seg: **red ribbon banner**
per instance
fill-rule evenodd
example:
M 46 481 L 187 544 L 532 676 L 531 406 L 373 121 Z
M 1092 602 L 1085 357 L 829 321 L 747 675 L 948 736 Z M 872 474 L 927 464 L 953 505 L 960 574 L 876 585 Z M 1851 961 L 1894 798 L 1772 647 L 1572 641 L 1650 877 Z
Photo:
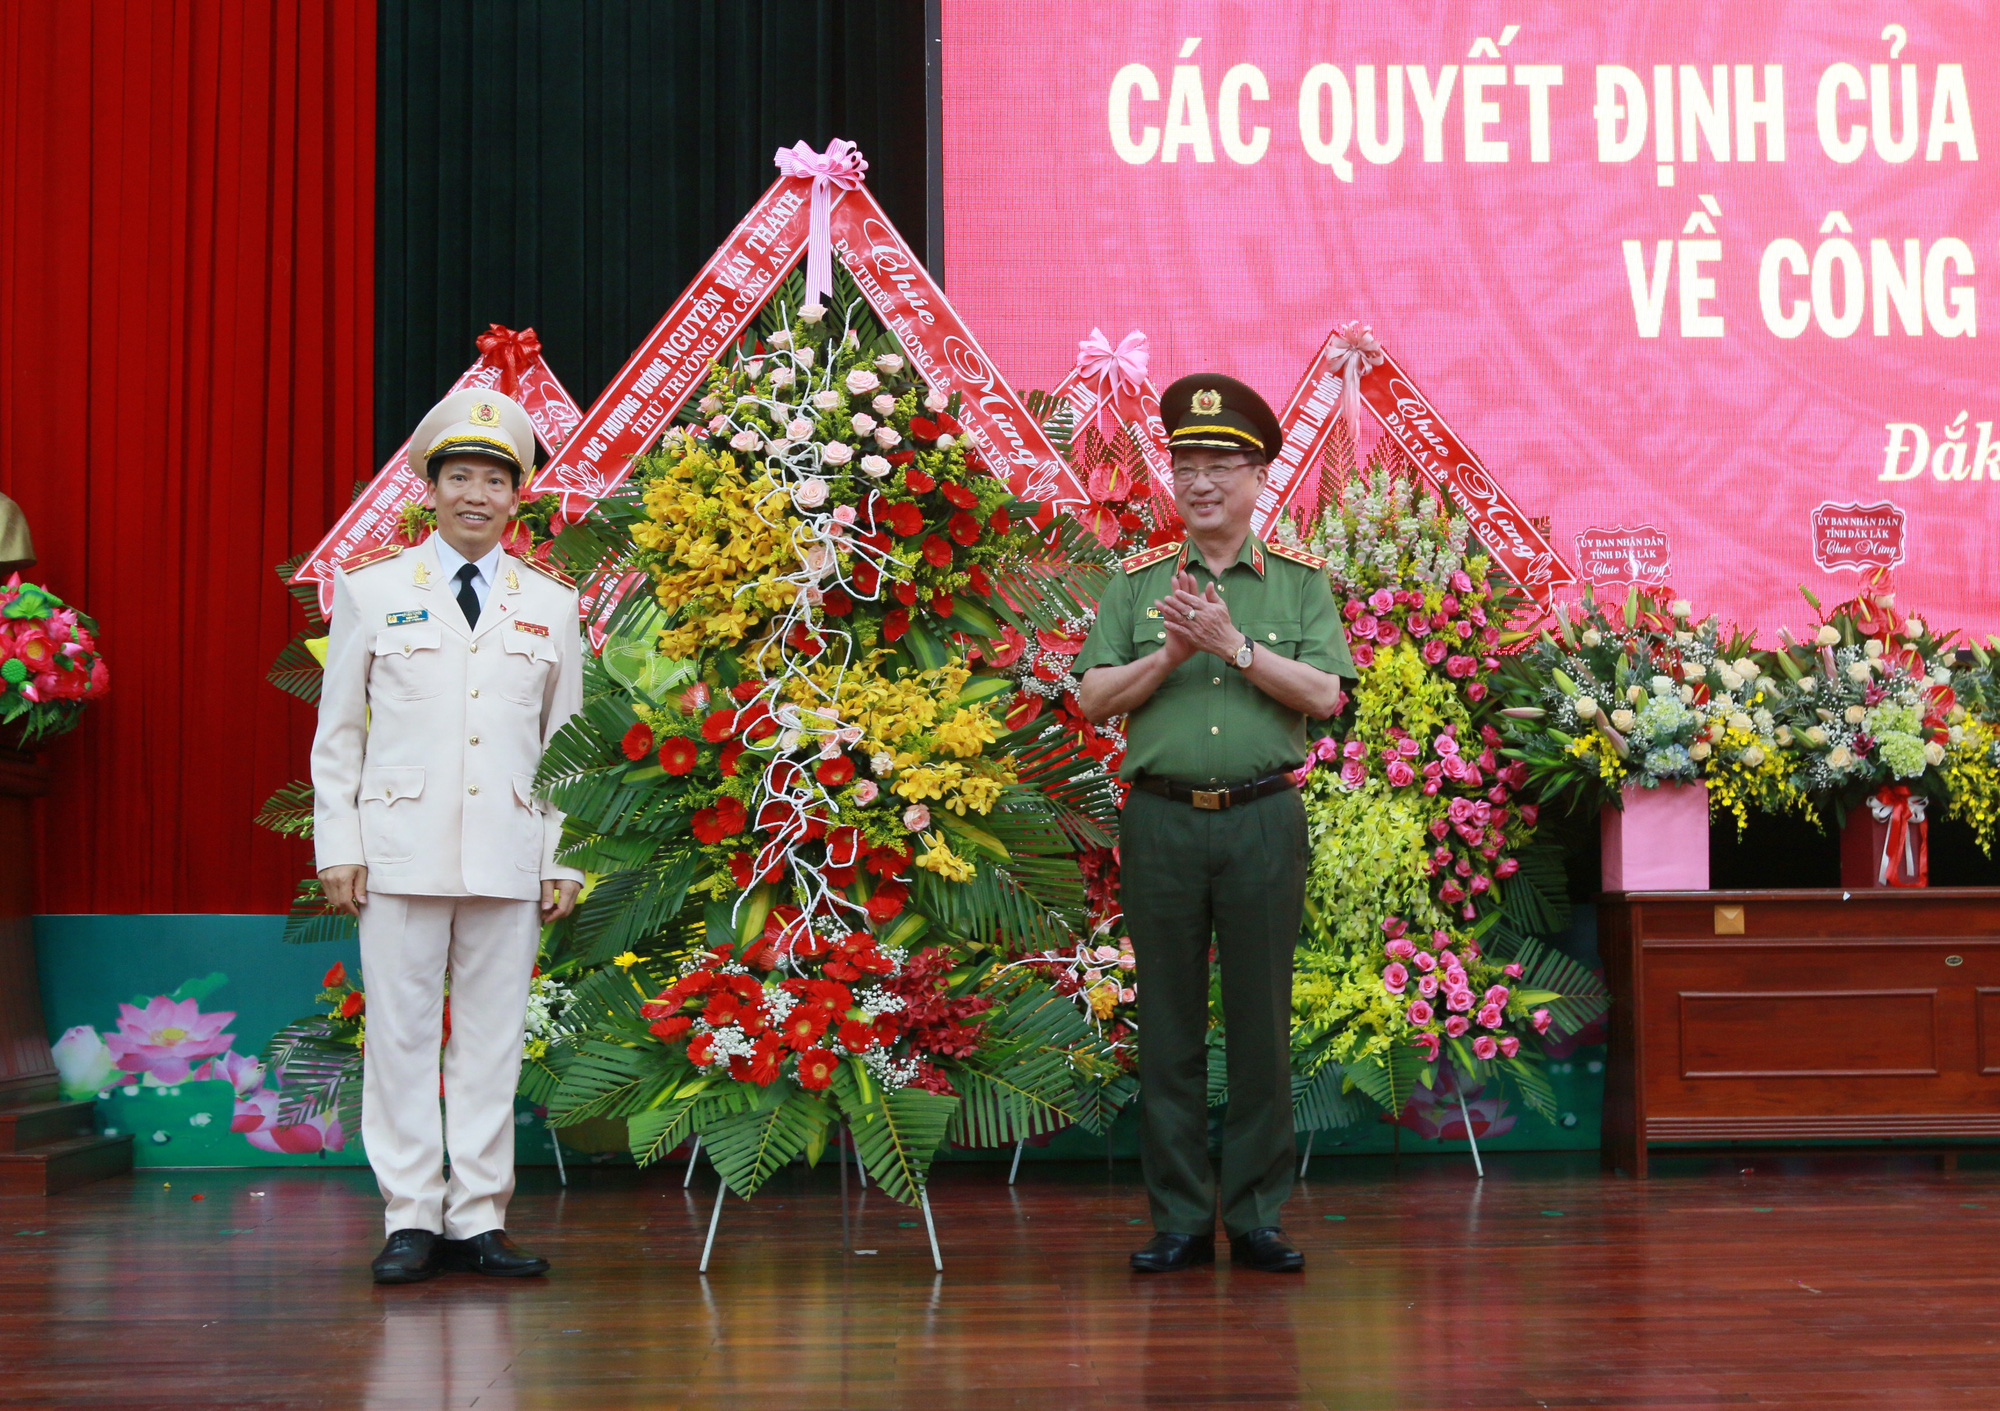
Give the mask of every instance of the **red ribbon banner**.
M 1446 422 L 1391 355 L 1386 354 L 1358 379 L 1360 399 L 1389 437 L 1434 487 L 1447 491 L 1502 570 L 1546 606 L 1556 590 L 1576 584 L 1576 574 Z M 1286 437 L 1257 508 L 1255 527 L 1259 533 L 1300 494 L 1335 422 L 1341 388 L 1338 359 L 1343 349 L 1338 331 L 1322 347 L 1280 418 Z
M 780 177 L 753 207 L 589 410 L 571 441 L 533 478 L 529 491 L 561 493 L 566 517 L 575 518 L 626 479 L 632 459 L 651 445 L 685 401 L 699 389 L 707 369 L 751 321 L 785 275 L 804 256 L 812 183 L 804 177 Z M 959 420 L 988 465 L 1022 496 L 1050 505 L 1083 505 L 1088 499 L 1024 405 L 1004 381 L 865 186 L 838 194 L 830 216 L 831 240 L 873 310 L 897 334 L 917 371 L 933 389 L 964 394 Z
M 541 443 L 555 455 L 572 435 L 582 416 L 576 404 L 540 356 L 540 344 L 531 328 L 517 333 L 495 324 L 477 341 L 482 355 L 461 374 L 449 391 L 474 387 L 493 388 L 515 399 L 525 410 Z M 407 439 L 294 573 L 291 582 L 315 584 L 322 615 L 331 614 L 334 566 L 353 555 L 397 538 L 404 507 L 422 500 L 425 483 L 410 470 Z

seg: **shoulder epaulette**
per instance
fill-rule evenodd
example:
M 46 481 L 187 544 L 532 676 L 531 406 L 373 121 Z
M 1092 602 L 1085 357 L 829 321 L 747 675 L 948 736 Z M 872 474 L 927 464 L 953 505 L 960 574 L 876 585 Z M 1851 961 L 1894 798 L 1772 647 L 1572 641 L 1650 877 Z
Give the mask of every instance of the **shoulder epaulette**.
M 577 586 L 576 581 L 565 573 L 537 559 L 531 557 L 522 560 L 526 566 L 559 583 L 568 589 L 575 590 Z
M 1277 542 L 1271 542 L 1267 546 L 1272 554 L 1303 565 L 1314 570 L 1324 569 L 1326 563 L 1326 559 Z
M 1175 541 L 1150 548 L 1123 560 L 1122 567 L 1128 574 L 1140 571 L 1178 553 L 1183 546 L 1182 541 Z
M 350 555 L 338 562 L 337 568 L 345 572 L 351 572 L 398 557 L 407 546 L 393 543 L 385 543 Z

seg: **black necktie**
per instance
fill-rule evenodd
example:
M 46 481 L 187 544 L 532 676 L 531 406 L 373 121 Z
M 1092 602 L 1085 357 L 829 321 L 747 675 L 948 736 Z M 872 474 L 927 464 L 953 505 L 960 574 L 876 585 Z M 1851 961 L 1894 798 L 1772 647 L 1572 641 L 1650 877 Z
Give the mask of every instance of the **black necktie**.
M 476 627 L 481 609 L 480 601 L 473 587 L 473 581 L 479 571 L 474 563 L 465 563 L 456 574 L 458 585 L 457 600 L 469 626 Z

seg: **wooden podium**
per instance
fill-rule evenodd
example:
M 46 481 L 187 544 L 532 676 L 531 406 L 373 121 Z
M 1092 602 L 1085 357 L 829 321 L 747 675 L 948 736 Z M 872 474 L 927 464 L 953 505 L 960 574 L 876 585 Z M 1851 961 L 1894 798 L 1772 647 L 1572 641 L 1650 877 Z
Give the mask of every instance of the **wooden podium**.
M 93 1101 L 62 1101 L 42 1015 L 32 932 L 36 851 L 33 813 L 34 799 L 47 791 L 47 772 L 34 756 L 0 748 L 0 1195 L 48 1194 L 132 1169 L 132 1137 L 105 1137 L 96 1133 Z
M 1599 902 L 1600 948 L 1613 998 L 1603 1126 L 1603 1164 L 1639 1178 L 1647 1174 L 1648 1144 L 1717 1145 L 1721 1143 L 2000 1138 L 2000 888 L 1607 893 Z

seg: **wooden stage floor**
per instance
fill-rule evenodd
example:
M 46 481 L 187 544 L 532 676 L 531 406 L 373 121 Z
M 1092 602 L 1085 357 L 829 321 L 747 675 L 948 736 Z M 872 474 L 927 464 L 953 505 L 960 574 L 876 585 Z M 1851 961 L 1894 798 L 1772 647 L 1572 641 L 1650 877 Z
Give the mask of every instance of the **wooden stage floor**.
M 0 1199 L 0 1407 L 733 1408 L 1047 1408 L 1812 1407 L 1995 1408 L 2000 1402 L 2000 1162 L 1984 1154 L 1949 1172 L 1927 1157 L 1757 1157 L 1669 1160 L 1648 1184 L 1599 1176 L 1592 1156 L 1498 1156 L 1481 1184 L 1464 1158 L 1318 1159 L 1287 1212 L 1311 1263 L 1303 1278 L 1213 1270 L 1139 1278 L 1123 1262 L 1147 1232 L 1133 1165 L 1028 1164 L 1010 1191 L 1003 1166 L 945 1165 L 933 1187 L 946 1271 L 933 1276 L 920 1217 L 875 1195 L 842 1205 L 832 1170 L 786 1175 L 752 1205 L 730 1201 L 710 1275 L 694 1273 L 715 1185 L 706 1167 L 685 1196 L 676 1171 L 579 1173 L 565 1192 L 539 1170 L 524 1173 L 512 1228 L 557 1267 L 546 1281 L 447 1276 L 414 1288 L 374 1288 L 364 1266 L 379 1242 L 379 1206 L 365 1170 L 148 1172 L 49 1199 Z

